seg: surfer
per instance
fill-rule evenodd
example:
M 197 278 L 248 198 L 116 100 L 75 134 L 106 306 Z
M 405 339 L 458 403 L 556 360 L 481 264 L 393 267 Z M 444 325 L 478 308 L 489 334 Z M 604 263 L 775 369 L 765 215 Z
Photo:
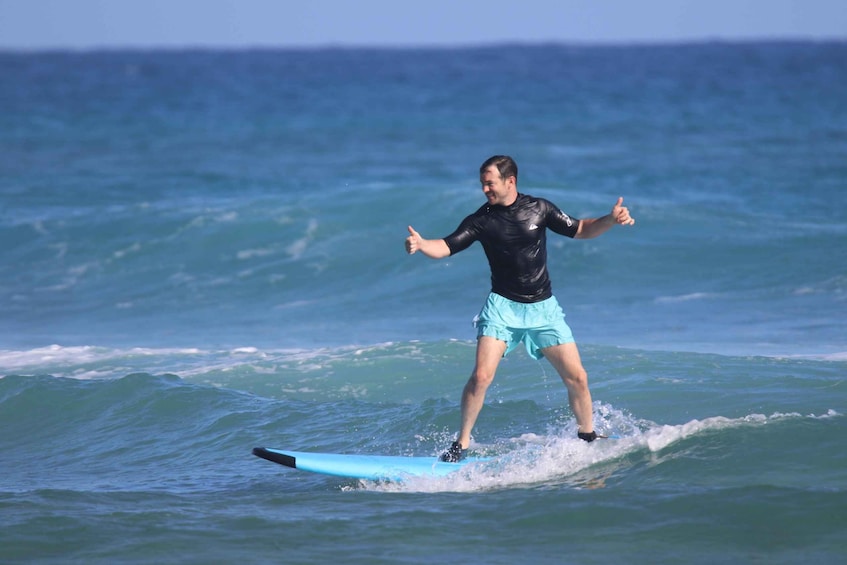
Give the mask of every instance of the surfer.
M 463 390 L 461 405 L 461 428 L 457 439 L 440 458 L 444 461 L 457 461 L 465 457 L 473 427 L 482 408 L 486 391 L 492 382 L 501 359 L 522 342 L 531 356 L 536 359 L 547 358 L 567 387 L 569 403 L 577 421 L 579 438 L 591 442 L 598 437 L 593 428 L 592 405 L 587 376 L 571 331 L 564 318 L 564 314 L 553 293 L 547 267 L 546 229 L 571 238 L 586 239 L 597 237 L 616 225 L 631 225 L 635 223 L 620 197 L 608 215 L 597 218 L 576 219 L 563 212 L 548 200 L 519 193 L 517 189 L 518 166 L 510 156 L 496 155 L 486 160 L 480 168 L 480 181 L 487 203 L 463 220 L 453 233 L 442 239 L 425 239 L 410 225 L 405 243 L 408 254 L 419 252 L 432 259 L 441 259 L 462 251 L 476 241 L 481 242 L 490 266 L 492 287 L 487 299 L 475 321 L 478 336 L 474 369 Z

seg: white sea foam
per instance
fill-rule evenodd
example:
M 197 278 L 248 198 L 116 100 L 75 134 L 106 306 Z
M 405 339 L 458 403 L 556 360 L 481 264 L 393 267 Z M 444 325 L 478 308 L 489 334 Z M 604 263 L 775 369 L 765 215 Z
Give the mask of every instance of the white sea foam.
M 146 362 L 141 359 L 157 359 L 154 365 L 158 366 L 161 359 L 169 360 L 176 356 L 186 358 L 207 355 L 205 351 L 195 348 L 137 348 L 119 349 L 89 346 L 63 346 L 54 344 L 49 346 L 25 350 L 0 350 L 0 374 L 8 375 L 13 373 L 34 374 L 51 374 L 55 376 L 83 379 L 123 376 L 129 372 L 146 369 Z
M 303 237 L 295 241 L 288 246 L 286 250 L 291 257 L 295 259 L 299 259 L 305 251 L 308 245 L 313 239 L 318 227 L 318 222 L 314 219 L 310 219 Z
M 351 345 L 347 347 L 328 349 L 298 349 L 292 348 L 262 349 L 252 346 L 243 346 L 230 349 L 213 350 L 191 347 L 165 348 L 112 348 L 92 346 L 63 346 L 58 344 L 25 350 L 0 350 L 0 377 L 12 374 L 48 374 L 58 377 L 82 379 L 107 378 L 119 378 L 133 372 L 168 373 L 187 378 L 218 372 L 227 372 L 239 367 L 250 367 L 253 373 L 267 373 L 275 371 L 267 364 L 280 362 L 297 365 L 299 370 L 321 370 L 335 359 L 379 350 L 392 344 L 375 344 L 367 348 Z
M 272 247 L 265 247 L 261 248 L 247 249 L 239 251 L 236 256 L 240 260 L 247 260 L 258 257 L 263 257 L 271 255 L 275 253 L 276 249 Z
M 712 293 L 696 292 L 682 295 L 670 296 L 660 296 L 655 299 L 655 303 L 676 303 L 707 299 L 716 296 Z
M 826 361 L 841 362 L 847 361 L 847 351 L 842 352 L 837 352 L 821 354 L 813 354 L 793 355 L 781 356 L 785 358 L 806 359 Z
M 836 411 L 831 409 L 821 415 L 796 413 L 752 414 L 739 418 L 717 416 L 676 425 L 662 425 L 640 421 L 607 406 L 600 406 L 608 417 L 629 430 L 606 440 L 598 440 L 589 444 L 575 437 L 575 430 L 569 428 L 549 435 L 526 434 L 497 446 L 471 445 L 472 449 L 477 451 L 498 450 L 491 460 L 470 464 L 453 474 L 442 477 L 414 477 L 401 482 L 383 482 L 361 481 L 359 487 L 364 489 L 397 492 L 462 492 L 495 490 L 509 488 L 524 488 L 553 483 L 571 484 L 575 488 L 597 488 L 621 465 L 627 465 L 625 457 L 638 452 L 658 453 L 686 439 L 711 431 L 749 426 L 761 426 L 786 419 L 826 419 L 842 416 Z

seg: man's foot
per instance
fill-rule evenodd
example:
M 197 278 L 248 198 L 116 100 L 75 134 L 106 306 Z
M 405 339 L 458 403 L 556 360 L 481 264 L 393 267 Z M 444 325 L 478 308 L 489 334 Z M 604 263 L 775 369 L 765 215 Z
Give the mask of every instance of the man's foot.
M 591 442 L 598 438 L 603 436 L 597 436 L 596 432 L 592 431 L 587 433 L 583 432 L 578 432 L 578 437 L 583 440 L 587 442 Z
M 440 461 L 454 463 L 458 462 L 465 458 L 467 454 L 468 449 L 463 449 L 458 441 L 456 441 L 451 444 L 450 448 L 439 456 Z

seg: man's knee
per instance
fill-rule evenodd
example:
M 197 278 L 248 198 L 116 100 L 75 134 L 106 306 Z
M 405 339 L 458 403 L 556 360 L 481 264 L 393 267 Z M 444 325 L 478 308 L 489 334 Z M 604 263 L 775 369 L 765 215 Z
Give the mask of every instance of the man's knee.
M 480 388 L 487 389 L 494 379 L 494 371 L 487 370 L 477 367 L 475 367 L 470 376 L 468 384 L 476 388 Z
M 560 375 L 562 379 L 567 385 L 579 388 L 586 388 L 588 385 L 588 375 L 586 370 L 580 365 L 579 367 L 571 368 L 564 372 Z
M 545 355 L 555 368 L 566 385 L 582 388 L 587 387 L 588 379 L 588 375 L 580 360 L 577 349 L 566 346 L 552 350 L 546 350 Z

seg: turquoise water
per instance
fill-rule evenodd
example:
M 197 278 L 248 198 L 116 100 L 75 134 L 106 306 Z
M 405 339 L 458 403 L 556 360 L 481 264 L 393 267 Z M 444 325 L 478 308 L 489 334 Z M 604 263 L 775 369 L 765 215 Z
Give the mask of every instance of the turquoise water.
M 587 563 L 841 562 L 847 550 L 847 462 L 844 455 L 847 361 L 847 104 L 847 47 L 842 43 L 753 43 L 626 47 L 510 46 L 433 50 L 123 51 L 0 54 L 0 430 L 0 561 L 12 563 L 284 562 L 421 563 L 447 558 L 480 563 Z M 405 254 L 402 243 L 410 223 L 426 237 L 444 236 L 481 203 L 476 170 L 493 153 L 510 153 L 520 163 L 520 190 L 549 198 L 575 217 L 604 214 L 622 194 L 638 224 L 586 242 L 550 237 L 551 276 L 589 371 L 597 428 L 620 439 L 581 443 L 555 370 L 520 351 L 503 362 L 475 431 L 473 451 L 500 458 L 501 464 L 452 477 L 393 484 L 343 480 L 286 469 L 250 455 L 256 445 L 307 451 L 435 455 L 453 439 L 459 396 L 473 362 L 473 318 L 488 291 L 488 269 L 479 246 L 442 262 Z

